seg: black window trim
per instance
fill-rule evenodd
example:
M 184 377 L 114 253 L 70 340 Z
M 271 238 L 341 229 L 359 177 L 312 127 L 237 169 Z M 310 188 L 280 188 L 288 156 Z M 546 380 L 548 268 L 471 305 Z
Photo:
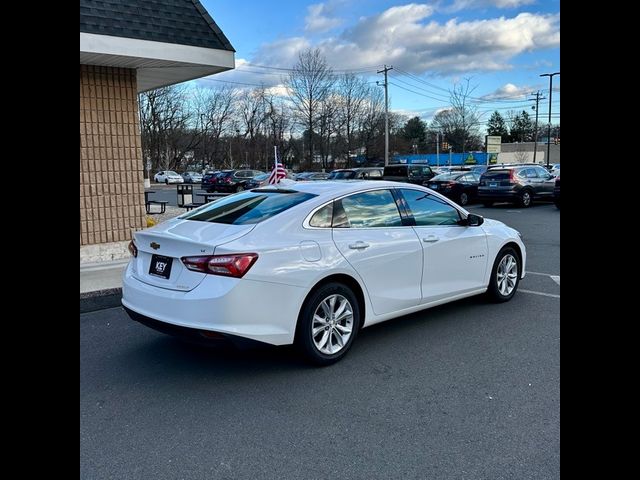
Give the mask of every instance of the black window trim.
M 383 190 L 390 190 L 395 201 L 396 197 L 393 191 L 398 187 L 392 186 L 379 186 L 375 187 L 372 187 L 362 190 L 347 193 L 331 199 L 312 209 L 308 215 L 304 218 L 302 226 L 305 229 L 317 230 L 315 229 L 323 230 L 337 228 L 335 227 L 315 227 L 310 225 L 310 221 L 314 214 L 319 210 L 331 203 L 352 195 L 374 191 Z M 396 201 L 396 206 L 398 209 L 403 225 L 395 227 L 356 227 L 362 229 L 395 228 L 403 228 L 406 226 L 403 217 L 401 207 L 399 207 Z
M 450 202 L 447 198 L 434 192 L 425 192 L 422 190 L 408 186 L 393 187 L 399 191 L 397 193 L 402 199 L 403 208 L 405 208 L 408 215 L 408 222 L 411 222 L 411 226 L 423 228 L 432 228 L 455 227 L 462 227 L 466 226 L 461 224 L 453 225 L 417 225 L 413 215 L 406 199 L 400 190 L 414 190 L 423 193 L 428 196 L 432 196 L 445 203 L 456 210 L 461 220 L 467 219 L 467 214 L 454 204 Z

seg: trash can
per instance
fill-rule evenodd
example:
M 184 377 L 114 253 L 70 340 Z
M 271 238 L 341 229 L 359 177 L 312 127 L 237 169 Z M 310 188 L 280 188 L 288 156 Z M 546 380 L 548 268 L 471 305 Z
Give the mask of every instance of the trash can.
M 193 201 L 193 186 L 190 184 L 177 184 L 177 203 L 178 207 L 183 207 L 187 204 L 191 204 Z

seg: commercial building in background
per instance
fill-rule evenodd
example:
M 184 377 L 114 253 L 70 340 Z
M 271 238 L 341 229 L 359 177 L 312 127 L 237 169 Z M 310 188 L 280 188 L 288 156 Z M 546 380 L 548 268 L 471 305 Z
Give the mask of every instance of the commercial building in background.
M 80 262 L 111 260 L 126 252 L 126 246 L 134 231 L 145 227 L 143 169 L 137 95 L 141 92 L 190 80 L 235 68 L 235 49 L 198 0 L 80 0 Z

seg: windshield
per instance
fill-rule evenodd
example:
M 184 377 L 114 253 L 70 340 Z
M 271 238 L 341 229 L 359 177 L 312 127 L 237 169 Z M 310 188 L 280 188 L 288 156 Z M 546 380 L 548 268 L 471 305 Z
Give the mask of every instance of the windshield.
M 348 170 L 350 171 L 337 171 L 331 172 L 331 173 L 328 178 L 329 179 L 350 179 L 355 178 L 356 172 L 354 171 Z
M 180 216 L 181 219 L 227 224 L 240 225 L 255 224 L 272 217 L 292 207 L 308 200 L 316 196 L 315 194 L 305 193 L 291 190 L 281 191 L 259 191 L 236 194 L 208 204 L 206 206 Z
M 176 172 L 172 171 L 168 171 L 167 170 L 166 175 L 171 176 L 179 176 Z
M 454 173 L 443 173 L 436 176 L 431 179 L 430 181 L 447 181 L 454 180 L 463 175 L 464 175 L 464 173 L 456 172 Z
M 254 180 L 258 181 L 262 181 L 268 178 L 269 178 L 270 174 L 268 174 L 264 173 L 266 174 L 261 174 L 254 177 Z

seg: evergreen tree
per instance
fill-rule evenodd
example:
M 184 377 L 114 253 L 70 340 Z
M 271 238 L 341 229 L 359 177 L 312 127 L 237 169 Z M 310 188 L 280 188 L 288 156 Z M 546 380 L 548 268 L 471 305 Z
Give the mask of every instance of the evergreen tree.
M 501 136 L 504 142 L 508 140 L 508 131 L 505 120 L 502 116 L 498 111 L 494 111 L 489 120 L 487 126 L 487 131 L 488 135 L 493 136 Z

